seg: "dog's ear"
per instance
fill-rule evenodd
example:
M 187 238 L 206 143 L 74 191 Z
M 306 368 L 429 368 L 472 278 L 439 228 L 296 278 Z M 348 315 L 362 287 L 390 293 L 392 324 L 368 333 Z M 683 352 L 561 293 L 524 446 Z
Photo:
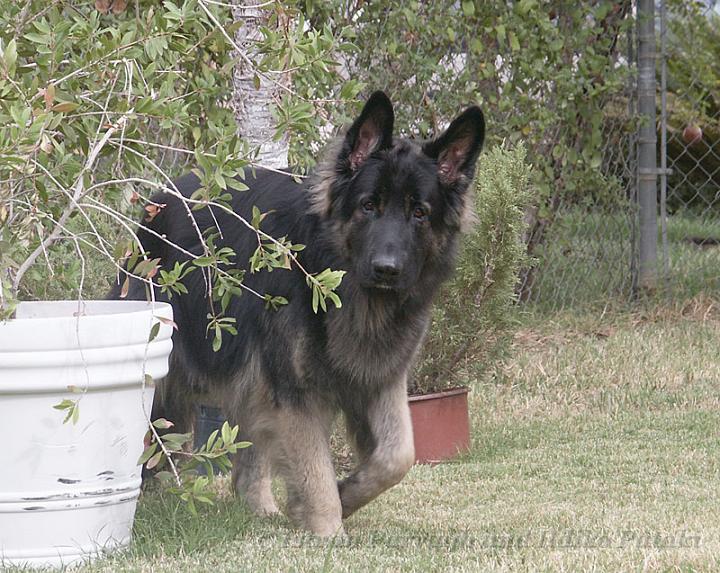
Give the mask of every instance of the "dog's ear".
M 386 94 L 381 91 L 376 91 L 370 96 L 361 113 L 349 129 L 345 137 L 340 157 L 341 163 L 352 171 L 356 171 L 373 152 L 392 147 L 392 136 L 394 120 L 394 113 L 392 105 Z
M 476 162 L 484 141 L 485 127 L 484 116 L 479 107 L 473 106 L 467 109 L 454 120 L 445 132 L 435 139 L 425 144 L 423 148 L 424 153 L 436 161 L 438 168 L 438 176 L 443 184 L 452 185 L 462 178 L 472 179 Z

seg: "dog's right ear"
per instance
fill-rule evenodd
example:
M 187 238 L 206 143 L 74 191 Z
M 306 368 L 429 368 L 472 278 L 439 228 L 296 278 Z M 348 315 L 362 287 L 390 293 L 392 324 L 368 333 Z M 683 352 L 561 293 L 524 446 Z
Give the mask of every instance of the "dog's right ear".
M 346 135 L 339 158 L 341 165 L 352 172 L 356 171 L 373 152 L 391 148 L 394 119 L 394 113 L 392 104 L 386 94 L 381 91 L 376 91 L 370 96 L 361 113 L 349 129 Z

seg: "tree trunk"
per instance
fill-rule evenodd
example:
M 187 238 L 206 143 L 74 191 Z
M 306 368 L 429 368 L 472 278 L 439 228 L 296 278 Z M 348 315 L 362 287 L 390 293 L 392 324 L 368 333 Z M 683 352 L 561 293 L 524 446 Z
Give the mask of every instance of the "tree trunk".
M 258 161 L 261 166 L 275 168 L 283 168 L 288 166 L 288 141 L 286 135 L 276 142 L 273 138 L 276 125 L 271 113 L 271 107 L 278 97 L 278 88 L 276 83 L 260 75 L 258 83 L 253 64 L 258 64 L 261 58 L 254 44 L 263 37 L 259 27 L 268 25 L 269 12 L 260 8 L 245 7 L 258 3 L 254 0 L 235 0 L 236 6 L 233 10 L 234 19 L 243 23 L 236 32 L 235 40 L 247 58 L 240 58 L 234 70 L 234 83 L 233 106 L 238 126 L 238 133 L 252 148 L 259 148 Z M 273 74 L 272 78 L 279 82 L 285 80 L 280 74 Z

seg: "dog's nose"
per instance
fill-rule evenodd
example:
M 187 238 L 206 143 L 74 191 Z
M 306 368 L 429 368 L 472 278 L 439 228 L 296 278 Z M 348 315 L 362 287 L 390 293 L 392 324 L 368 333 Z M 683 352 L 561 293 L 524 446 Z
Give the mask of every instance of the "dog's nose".
M 398 261 L 395 257 L 385 256 L 379 256 L 373 260 L 373 270 L 376 277 L 381 280 L 391 280 L 397 278 L 400 273 L 400 267 Z

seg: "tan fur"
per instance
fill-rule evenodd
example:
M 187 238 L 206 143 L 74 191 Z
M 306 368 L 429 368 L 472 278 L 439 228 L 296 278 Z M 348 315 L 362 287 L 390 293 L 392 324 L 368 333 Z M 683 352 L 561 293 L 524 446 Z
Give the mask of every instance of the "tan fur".
M 343 534 L 341 504 L 329 447 L 329 436 L 333 413 L 318 403 L 309 410 L 305 407 L 298 409 L 291 406 L 282 408 L 277 417 L 275 451 L 277 467 L 285 479 L 288 495 L 287 511 L 290 518 L 297 524 L 324 538 Z
M 231 423 L 239 425 L 245 439 L 249 440 L 252 444 L 248 449 L 239 451 L 234 460 L 232 480 L 236 493 L 244 497 L 249 508 L 257 515 L 264 516 L 278 514 L 279 510 L 271 492 L 272 476 L 272 462 L 271 455 L 274 437 L 273 428 L 274 424 L 273 407 L 271 394 L 262 376 L 258 360 L 254 357 L 240 378 L 235 380 L 228 395 L 224 397 L 224 410 L 230 414 Z
M 340 486 L 343 518 L 347 517 L 389 488 L 400 482 L 414 463 L 414 448 L 412 428 L 406 390 L 406 379 L 404 378 L 385 388 L 381 394 L 370 406 L 367 414 L 370 429 L 376 441 L 374 449 L 370 453 L 360 448 L 358 452 L 361 462 L 354 472 Z M 349 433 L 354 434 L 354 429 L 350 422 Z
M 260 516 L 274 515 L 279 511 L 271 491 L 272 475 L 276 472 L 283 476 L 288 494 L 287 515 L 298 525 L 324 537 L 342 534 L 341 508 L 329 446 L 330 429 L 334 413 L 333 409 L 323 404 L 311 404 L 296 408 L 289 405 L 279 406 L 273 403 L 271 394 L 257 359 L 253 358 L 247 369 L 233 383 L 224 398 L 225 411 L 233 413 L 231 422 L 239 425 L 244 438 L 248 439 L 254 444 L 249 448 L 238 452 L 233 464 L 233 482 L 236 492 L 243 497 L 251 511 Z M 299 359 L 299 348 L 292 354 Z
M 335 162 L 337 158 L 339 150 L 343 142 L 343 138 L 338 137 L 329 143 L 323 153 L 322 159 L 318 163 L 314 171 L 312 183 L 308 188 L 308 192 L 311 197 L 311 212 L 326 218 L 330 212 L 331 205 L 330 198 L 331 189 L 337 177 L 336 167 Z

